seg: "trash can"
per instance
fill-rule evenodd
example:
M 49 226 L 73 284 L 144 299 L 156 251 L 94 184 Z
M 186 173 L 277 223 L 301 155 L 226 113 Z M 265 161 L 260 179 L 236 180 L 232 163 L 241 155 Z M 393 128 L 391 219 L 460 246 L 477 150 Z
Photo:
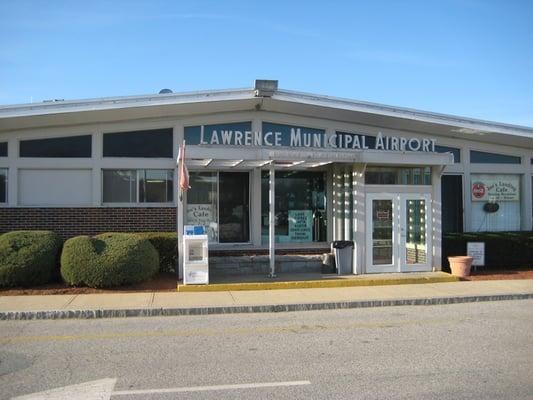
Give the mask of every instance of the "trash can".
M 333 241 L 331 246 L 333 250 L 335 257 L 335 262 L 337 270 L 337 274 L 341 275 L 352 274 L 353 272 L 353 257 L 354 241 L 349 241 L 342 240 L 338 241 Z

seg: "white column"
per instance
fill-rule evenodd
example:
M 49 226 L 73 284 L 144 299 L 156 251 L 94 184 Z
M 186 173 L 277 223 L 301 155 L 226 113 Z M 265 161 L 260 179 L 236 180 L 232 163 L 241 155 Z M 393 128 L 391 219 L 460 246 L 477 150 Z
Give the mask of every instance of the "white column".
M 93 132 L 92 137 L 92 206 L 98 206 L 102 205 L 103 200 L 102 185 L 102 170 L 101 168 L 103 152 L 103 135 L 100 129 L 98 129 Z
M 442 268 L 441 261 L 442 233 L 441 188 L 441 178 L 443 169 L 440 166 L 432 167 L 432 221 L 432 256 L 432 266 L 434 271 L 440 271 Z M 428 231 L 425 235 L 429 235 Z
M 363 164 L 356 164 L 352 166 L 353 170 L 352 175 L 352 198 L 353 216 L 352 237 L 355 243 L 354 248 L 354 274 L 361 274 L 365 272 L 364 264 L 365 256 L 365 246 L 370 246 L 370 243 L 366 244 L 365 241 L 365 203 L 364 180 L 364 173 L 366 166 Z
M 250 212 L 251 228 L 250 226 L 251 236 L 251 241 L 254 246 L 261 246 L 261 223 L 262 225 L 261 216 L 261 168 L 255 168 L 250 172 L 251 176 L 251 182 L 250 201 L 251 207 Z
M 352 201 L 353 203 L 352 194 L 352 175 L 351 177 L 352 168 L 350 164 L 345 164 L 343 172 L 343 182 L 344 188 L 343 192 L 344 198 L 343 206 L 344 229 L 343 236 L 344 240 L 352 240 Z
M 272 162 L 269 167 L 269 254 L 270 272 L 269 276 L 272 278 L 275 277 L 275 175 L 274 162 Z

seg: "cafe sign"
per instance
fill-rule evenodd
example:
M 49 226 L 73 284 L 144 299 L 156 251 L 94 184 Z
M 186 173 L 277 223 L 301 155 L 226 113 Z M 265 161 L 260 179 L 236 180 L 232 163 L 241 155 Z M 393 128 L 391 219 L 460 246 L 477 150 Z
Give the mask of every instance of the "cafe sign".
M 472 201 L 494 202 L 511 201 L 520 201 L 520 194 L 519 175 L 486 175 L 472 175 L 471 186 L 471 197 Z

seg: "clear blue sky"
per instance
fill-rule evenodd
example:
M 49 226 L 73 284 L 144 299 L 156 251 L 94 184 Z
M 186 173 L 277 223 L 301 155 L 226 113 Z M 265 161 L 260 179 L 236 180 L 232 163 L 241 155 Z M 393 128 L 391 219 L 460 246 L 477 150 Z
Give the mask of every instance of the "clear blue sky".
M 0 104 L 28 103 L 55 98 L 72 99 L 154 93 L 169 87 L 175 91 L 251 87 L 255 78 L 278 79 L 282 88 L 533 126 L 533 1 L 484 1 L 480 0 L 428 1 L 206 1 L 41 1 L 1 0 L 0 5 Z

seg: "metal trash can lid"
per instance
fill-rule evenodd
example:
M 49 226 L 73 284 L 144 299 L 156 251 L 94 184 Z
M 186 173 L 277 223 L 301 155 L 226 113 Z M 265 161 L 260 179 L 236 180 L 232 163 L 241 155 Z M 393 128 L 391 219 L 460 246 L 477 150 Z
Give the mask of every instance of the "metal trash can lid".
M 350 246 L 352 247 L 354 246 L 354 242 L 353 241 L 341 240 L 337 240 L 339 241 L 334 241 L 332 242 L 332 246 L 333 248 L 342 249 Z

